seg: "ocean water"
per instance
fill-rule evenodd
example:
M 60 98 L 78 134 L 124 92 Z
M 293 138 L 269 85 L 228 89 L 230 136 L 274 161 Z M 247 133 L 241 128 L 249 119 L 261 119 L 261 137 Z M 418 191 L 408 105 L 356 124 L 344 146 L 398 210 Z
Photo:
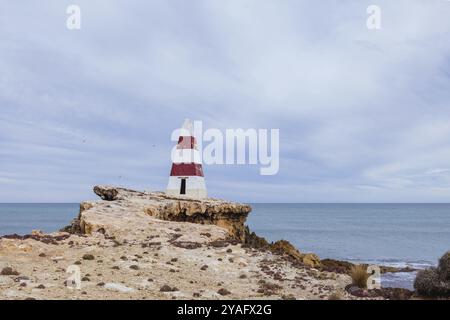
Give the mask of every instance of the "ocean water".
M 402 267 L 409 266 L 420 269 L 436 265 L 438 260 L 446 251 L 450 250 L 450 204 L 252 204 L 253 210 L 248 219 L 248 224 L 252 230 L 272 241 L 283 239 L 290 240 L 301 252 L 314 252 L 322 258 L 330 258 L 359 263 L 364 263 Z M 381 281 L 383 286 L 402 287 L 412 289 L 415 273 L 397 273 L 383 275 Z
M 73 218 L 77 217 L 79 210 L 79 204 L 0 204 L 0 235 L 15 234 L 28 234 L 33 230 L 41 230 L 45 232 L 54 232 L 69 224 Z
M 368 263 L 401 267 L 408 266 L 420 268 L 436 265 L 438 259 L 442 254 L 450 249 L 450 204 L 252 204 L 253 210 L 248 219 L 248 224 L 252 230 L 271 241 L 287 239 L 303 252 L 314 252 L 322 258 L 330 258 L 360 263 Z M 56 231 L 68 224 L 78 214 L 79 204 L 0 204 L 0 235 L 11 234 L 28 234 L 35 228 L 47 232 Z M 412 288 L 415 273 L 383 274 L 381 285 L 399 287 Z

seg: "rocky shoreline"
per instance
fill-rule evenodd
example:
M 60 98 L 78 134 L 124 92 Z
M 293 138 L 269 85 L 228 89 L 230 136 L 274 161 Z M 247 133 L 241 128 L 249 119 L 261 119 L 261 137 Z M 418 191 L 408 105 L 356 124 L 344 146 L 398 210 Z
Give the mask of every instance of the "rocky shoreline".
M 354 288 L 350 275 L 351 263 L 327 259 L 321 260 L 315 255 L 302 253 L 285 240 L 271 243 L 249 231 L 245 224 L 246 219 L 251 210 L 251 206 L 215 199 L 205 199 L 199 200 L 181 197 L 172 197 L 160 192 L 140 192 L 122 188 L 103 186 L 96 186 L 93 191 L 103 200 L 80 203 L 80 212 L 70 225 L 55 233 L 47 234 L 37 231 L 25 236 L 13 235 L 0 237 L 0 299 L 400 299 L 412 298 L 413 292 L 402 289 L 365 290 Z M 81 288 L 73 289 L 71 275 L 66 272 L 74 267 L 80 272 Z M 406 271 L 396 269 L 382 268 L 384 272 Z

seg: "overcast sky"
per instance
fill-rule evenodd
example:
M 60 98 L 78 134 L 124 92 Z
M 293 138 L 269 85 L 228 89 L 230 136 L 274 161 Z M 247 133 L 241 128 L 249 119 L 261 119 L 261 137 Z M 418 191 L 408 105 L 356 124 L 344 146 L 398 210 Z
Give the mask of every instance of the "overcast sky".
M 258 165 L 204 166 L 206 181 L 210 196 L 250 202 L 450 202 L 450 0 L 335 1 L 267 0 L 172 0 L 150 1 L 88 0 L 59 1 L 41 0 L 32 2 L 7 0 L 0 3 L 0 202 L 75 202 L 95 198 L 91 190 L 95 184 L 114 184 L 148 190 L 165 190 L 170 169 L 171 132 L 187 117 L 203 121 L 204 128 L 280 128 L 280 170 L 276 176 L 260 176 Z M 71 31 L 66 28 L 66 8 L 71 3 L 81 7 L 81 30 Z M 372 3 L 382 8 L 382 30 L 368 30 L 366 9 Z

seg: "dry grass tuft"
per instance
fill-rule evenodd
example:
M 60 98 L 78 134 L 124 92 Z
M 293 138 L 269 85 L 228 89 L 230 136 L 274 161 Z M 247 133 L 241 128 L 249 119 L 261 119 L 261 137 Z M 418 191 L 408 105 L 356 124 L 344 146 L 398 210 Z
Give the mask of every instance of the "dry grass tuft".
M 369 277 L 366 266 L 360 265 L 356 265 L 352 267 L 350 271 L 350 275 L 352 279 L 352 283 L 358 287 L 362 289 L 366 289 L 367 287 L 367 281 Z

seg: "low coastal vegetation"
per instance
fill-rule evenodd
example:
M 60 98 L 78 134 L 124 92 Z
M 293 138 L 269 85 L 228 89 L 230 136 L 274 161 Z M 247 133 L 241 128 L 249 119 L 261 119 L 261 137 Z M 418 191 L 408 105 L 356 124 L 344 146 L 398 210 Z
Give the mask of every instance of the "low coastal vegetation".
M 448 251 L 440 258 L 439 263 L 437 268 L 431 268 L 419 271 L 417 275 L 414 283 L 414 287 L 418 294 L 426 297 L 445 298 L 450 298 L 450 251 Z

